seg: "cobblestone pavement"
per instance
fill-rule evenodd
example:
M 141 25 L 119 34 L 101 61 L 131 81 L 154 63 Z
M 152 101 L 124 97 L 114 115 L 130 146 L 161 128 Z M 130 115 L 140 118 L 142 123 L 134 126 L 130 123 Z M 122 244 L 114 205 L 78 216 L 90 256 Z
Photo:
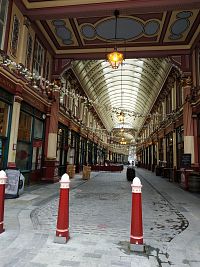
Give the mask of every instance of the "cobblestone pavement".
M 6 232 L 0 235 L 0 267 L 33 266 L 37 267 L 48 266 L 78 266 L 97 267 L 122 266 L 133 267 L 140 266 L 145 267 L 168 266 L 185 267 L 190 266 L 195 267 L 200 266 L 200 234 L 199 230 L 200 214 L 199 209 L 200 199 L 160 177 L 156 177 L 154 173 L 137 168 L 136 175 L 141 178 L 142 184 L 144 240 L 146 247 L 146 253 L 136 253 L 130 252 L 129 247 L 131 200 L 131 183 L 126 180 L 126 172 L 118 173 L 92 173 L 92 179 L 84 182 L 79 174 L 70 182 L 70 239 L 67 244 L 55 244 L 53 241 L 55 234 L 57 215 L 59 184 L 38 186 L 26 190 L 20 198 L 12 200 L 6 200 L 5 217 Z
M 131 188 L 130 183 L 127 182 L 125 176 L 125 172 L 121 173 L 104 173 L 97 176 L 89 182 L 83 184 L 71 192 L 70 197 L 70 233 L 104 235 L 114 237 L 118 236 L 122 240 L 128 240 L 129 236 L 131 203 Z M 177 210 L 154 188 L 144 179 L 142 179 L 143 189 L 142 193 L 143 197 L 143 207 L 144 227 L 145 239 L 153 239 L 158 241 L 167 242 L 171 240 L 188 226 L 188 222 L 181 213 Z M 32 212 L 31 216 L 33 220 L 35 228 L 44 230 L 55 229 L 58 205 L 59 198 L 56 198 Z

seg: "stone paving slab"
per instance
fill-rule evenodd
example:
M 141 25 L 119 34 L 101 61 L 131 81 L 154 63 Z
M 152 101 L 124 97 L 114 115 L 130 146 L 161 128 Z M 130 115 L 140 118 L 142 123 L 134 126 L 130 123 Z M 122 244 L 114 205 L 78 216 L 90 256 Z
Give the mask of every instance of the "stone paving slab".
M 199 253 L 200 249 L 199 214 L 198 210 L 200 199 L 186 192 L 174 185 L 146 170 L 136 169 L 137 175 L 141 178 L 143 186 L 142 190 L 143 208 L 144 240 L 146 244 L 146 254 L 130 253 L 129 246 L 131 200 L 131 183 L 126 180 L 126 172 L 118 173 L 92 173 L 90 181 L 83 181 L 80 174 L 70 181 L 70 239 L 67 244 L 57 244 L 53 242 L 55 234 L 59 189 L 59 184 L 54 184 L 29 188 L 25 190 L 24 196 L 27 200 L 20 199 L 6 200 L 5 219 L 6 232 L 0 235 L 0 266 L 28 266 L 42 267 L 47 266 L 83 266 L 92 267 L 97 266 L 101 267 L 118 266 L 142 267 L 173 266 L 200 266 Z M 35 198 L 26 197 L 28 193 L 39 196 Z M 189 248 L 186 242 L 191 240 L 192 244 Z

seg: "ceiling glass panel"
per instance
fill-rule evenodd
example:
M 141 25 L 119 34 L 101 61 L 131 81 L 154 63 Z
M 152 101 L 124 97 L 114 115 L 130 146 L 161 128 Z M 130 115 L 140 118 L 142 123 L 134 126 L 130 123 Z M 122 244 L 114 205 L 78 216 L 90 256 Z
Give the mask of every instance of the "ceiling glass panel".
M 137 130 L 141 127 L 153 104 L 167 77 L 172 66 L 168 59 L 161 58 L 155 59 L 145 58 L 147 59 L 126 59 L 121 67 L 115 70 L 112 69 L 108 62 L 102 60 L 82 61 L 73 61 L 73 68 L 88 97 L 92 100 L 94 108 L 99 115 L 108 131 L 118 128 L 122 126 L 118 118 L 119 113 L 121 112 L 125 113 L 124 124 L 127 128 L 132 128 Z

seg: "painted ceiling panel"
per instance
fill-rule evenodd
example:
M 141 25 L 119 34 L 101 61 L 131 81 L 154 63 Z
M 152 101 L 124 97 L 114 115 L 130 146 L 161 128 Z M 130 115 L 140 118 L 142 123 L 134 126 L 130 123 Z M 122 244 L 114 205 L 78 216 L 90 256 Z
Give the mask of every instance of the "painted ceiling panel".
M 176 50 L 182 51 L 190 53 L 191 46 L 196 41 L 199 34 L 200 14 L 200 1 L 194 0 L 179 0 L 175 1 L 171 0 L 143 1 L 136 0 L 136 1 L 125 0 L 117 1 L 111 0 L 97 1 L 93 0 L 83 1 L 79 0 L 67 1 L 58 0 L 50 1 L 28 0 L 20 0 L 15 3 L 22 3 L 26 10 L 26 15 L 31 21 L 36 23 L 52 47 L 54 53 L 73 59 L 101 59 L 106 58 L 107 52 L 111 50 L 115 45 L 126 53 L 126 58 L 157 56 L 166 56 L 174 55 Z M 119 10 L 119 15 L 117 21 L 117 30 L 115 36 L 115 20 L 114 11 L 117 7 Z

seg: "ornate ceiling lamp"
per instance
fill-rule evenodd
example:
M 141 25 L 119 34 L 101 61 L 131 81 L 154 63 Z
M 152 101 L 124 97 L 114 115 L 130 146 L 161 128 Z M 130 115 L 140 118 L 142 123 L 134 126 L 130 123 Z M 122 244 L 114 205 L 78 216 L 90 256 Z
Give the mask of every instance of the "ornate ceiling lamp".
M 117 69 L 122 63 L 124 59 L 124 57 L 123 53 L 121 53 L 117 51 L 117 47 L 115 45 L 114 51 L 108 54 L 107 53 L 107 57 L 108 61 L 113 69 Z M 117 19 L 119 15 L 119 11 L 117 10 L 114 11 L 115 19 L 115 38 L 113 39 L 117 40 Z
M 120 144 L 125 145 L 128 143 L 126 142 L 124 137 L 122 137 L 120 143 Z
M 123 112 L 121 111 L 118 116 L 117 116 L 119 121 L 122 123 L 124 123 L 124 120 L 125 116 Z

